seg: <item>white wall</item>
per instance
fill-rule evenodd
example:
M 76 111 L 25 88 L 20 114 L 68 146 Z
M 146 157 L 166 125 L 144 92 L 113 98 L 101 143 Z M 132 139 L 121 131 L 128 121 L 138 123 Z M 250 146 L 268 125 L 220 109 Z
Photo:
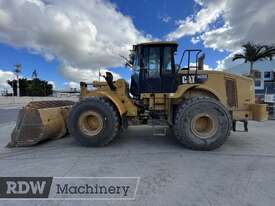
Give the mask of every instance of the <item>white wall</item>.
M 0 106 L 6 106 L 21 105 L 23 106 L 27 104 L 32 101 L 40 101 L 57 100 L 63 100 L 78 101 L 78 98 L 74 97 L 59 97 L 61 98 L 55 97 L 6 97 L 0 96 Z

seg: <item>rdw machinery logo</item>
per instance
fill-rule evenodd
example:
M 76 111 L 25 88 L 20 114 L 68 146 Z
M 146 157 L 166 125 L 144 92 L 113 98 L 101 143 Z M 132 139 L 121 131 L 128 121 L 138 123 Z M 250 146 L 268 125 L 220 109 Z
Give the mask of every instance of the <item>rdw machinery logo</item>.
M 48 198 L 52 182 L 53 177 L 0 177 L 0 198 Z

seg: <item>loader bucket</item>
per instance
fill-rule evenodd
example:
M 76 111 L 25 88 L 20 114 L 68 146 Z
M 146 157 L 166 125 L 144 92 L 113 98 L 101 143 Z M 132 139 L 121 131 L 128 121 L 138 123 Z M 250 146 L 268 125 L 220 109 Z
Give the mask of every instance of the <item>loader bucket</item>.
M 48 139 L 57 139 L 63 137 L 67 134 L 67 128 L 66 123 L 69 112 L 74 102 L 70 101 L 39 101 L 35 102 L 31 102 L 20 110 L 18 116 L 17 122 L 15 127 L 11 135 L 11 142 L 6 147 L 18 147 L 31 146 Z

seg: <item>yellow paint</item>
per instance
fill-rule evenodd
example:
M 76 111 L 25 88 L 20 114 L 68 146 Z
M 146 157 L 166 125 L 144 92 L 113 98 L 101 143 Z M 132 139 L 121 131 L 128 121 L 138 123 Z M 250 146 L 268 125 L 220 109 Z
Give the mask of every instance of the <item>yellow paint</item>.
M 231 112 L 235 120 L 253 119 L 258 120 L 266 118 L 266 109 L 262 107 L 253 106 L 255 103 L 254 84 L 252 79 L 219 71 L 198 71 L 198 74 L 206 74 L 208 77 L 204 83 L 200 84 L 183 84 L 179 85 L 175 93 L 147 93 L 141 94 L 141 98 L 140 98 L 144 105 L 147 105 L 150 110 L 163 111 L 169 116 L 171 116 L 171 105 L 181 103 L 184 98 L 190 98 L 193 96 L 201 95 L 215 98 L 228 108 Z M 138 108 L 129 96 L 128 91 L 129 90 L 128 85 L 125 80 L 118 80 L 113 83 L 118 88 L 114 91 L 110 90 L 106 82 L 94 82 L 93 84 L 97 89 L 89 92 L 85 87 L 81 87 L 81 99 L 90 96 L 99 96 L 106 97 L 115 104 L 121 116 L 125 114 L 132 117 L 138 116 Z M 235 81 L 236 85 L 236 106 L 230 107 L 228 103 L 225 82 L 226 78 Z M 186 70 L 179 72 L 183 74 L 187 74 Z M 189 73 L 194 75 L 194 70 Z
M 81 90 L 81 98 L 84 98 L 92 96 L 99 96 L 108 98 L 110 101 L 114 103 L 119 112 L 121 116 L 125 114 L 128 116 L 137 116 L 137 108 L 134 104 L 130 98 L 128 92 L 127 94 L 128 88 L 127 90 L 128 85 L 127 85 L 126 81 L 120 79 L 120 80 L 115 81 L 114 83 L 117 89 L 113 92 L 109 87 L 106 82 L 96 82 L 98 81 L 93 82 L 93 86 L 98 88 L 92 91 L 88 91 L 86 87 L 82 87 Z

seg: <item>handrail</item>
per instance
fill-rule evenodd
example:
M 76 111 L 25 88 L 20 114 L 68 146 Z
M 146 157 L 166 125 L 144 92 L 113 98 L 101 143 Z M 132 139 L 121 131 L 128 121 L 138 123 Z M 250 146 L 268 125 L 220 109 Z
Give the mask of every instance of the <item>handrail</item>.
M 187 62 L 188 60 L 187 67 L 188 71 L 187 76 L 187 83 L 191 83 L 189 81 L 190 72 L 190 68 L 194 68 L 196 69 L 195 72 L 195 84 L 197 80 L 198 66 L 198 60 L 199 54 L 203 51 L 199 49 L 186 49 L 185 51 L 184 49 L 179 65 L 179 69 L 178 67 L 177 73 L 181 68 L 181 66 L 186 52 L 187 54 L 188 52 L 188 58 Z M 190 65 L 191 61 L 190 62 L 191 58 L 191 52 L 196 52 L 196 66 L 192 66 Z

